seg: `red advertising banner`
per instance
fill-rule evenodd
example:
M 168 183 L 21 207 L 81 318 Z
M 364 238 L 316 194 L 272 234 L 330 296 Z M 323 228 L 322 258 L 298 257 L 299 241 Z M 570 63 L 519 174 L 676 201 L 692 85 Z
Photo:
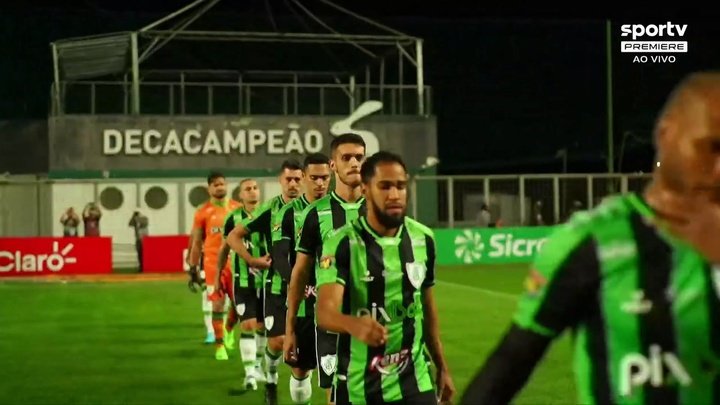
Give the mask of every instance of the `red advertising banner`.
M 143 273 L 180 273 L 186 270 L 185 258 L 187 254 L 187 250 L 189 239 L 189 235 L 175 235 L 171 236 L 146 236 L 143 240 Z
M 0 277 L 63 275 L 92 274 L 105 274 L 112 273 L 112 239 L 108 237 L 78 237 L 64 238 L 42 237 L 29 237 L 25 238 L 0 238 Z

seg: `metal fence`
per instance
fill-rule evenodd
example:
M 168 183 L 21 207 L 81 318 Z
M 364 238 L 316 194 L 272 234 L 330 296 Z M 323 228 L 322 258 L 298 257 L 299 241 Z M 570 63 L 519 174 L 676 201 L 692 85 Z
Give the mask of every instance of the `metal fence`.
M 478 226 L 478 215 L 483 203 L 487 205 L 493 224 L 498 222 L 504 226 L 520 226 L 549 225 L 564 222 L 575 210 L 584 210 L 593 208 L 605 198 L 613 194 L 642 191 L 652 176 L 648 174 L 626 174 L 608 175 L 586 174 L 544 174 L 542 175 L 499 175 L 485 176 L 469 175 L 447 176 L 417 176 L 412 179 L 410 209 L 413 217 L 432 227 L 446 227 L 453 228 Z
M 505 226 L 552 224 L 563 222 L 574 210 L 592 208 L 608 195 L 630 192 L 641 192 L 649 180 L 651 175 L 549 174 L 545 175 L 439 176 L 414 176 L 412 180 L 409 207 L 409 214 L 432 227 L 456 227 L 477 226 L 477 219 L 482 203 L 487 204 L 493 222 L 499 221 Z M 136 209 L 146 210 L 156 217 L 155 223 L 163 222 L 161 231 L 167 233 L 187 232 L 193 211 L 207 196 L 203 179 L 169 178 L 123 179 L 54 180 L 30 176 L 13 176 L 0 179 L 0 236 L 21 236 L 60 235 L 59 218 L 67 207 L 74 206 L 79 212 L 88 201 L 97 201 L 104 211 L 103 223 L 117 222 L 117 226 L 103 229 L 110 232 L 114 229 L 122 229 L 124 233 L 118 240 L 131 237 L 127 225 L 127 217 Z M 275 177 L 258 177 L 264 199 L 277 194 L 280 190 Z M 228 178 L 229 193 L 236 196 L 238 179 Z

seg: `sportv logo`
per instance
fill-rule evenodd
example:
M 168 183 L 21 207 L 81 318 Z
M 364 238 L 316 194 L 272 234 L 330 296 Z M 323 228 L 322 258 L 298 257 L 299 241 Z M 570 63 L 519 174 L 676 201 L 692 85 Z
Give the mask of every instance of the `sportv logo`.
M 60 250 L 58 241 L 53 243 L 52 253 L 48 254 L 42 254 L 24 253 L 19 250 L 13 252 L 7 251 L 0 251 L 0 272 L 41 272 L 47 270 L 54 272 L 58 272 L 62 270 L 66 264 L 73 264 L 77 262 L 77 257 L 68 257 L 68 254 L 74 249 L 74 244 L 70 243 Z
M 621 41 L 621 52 L 626 53 L 654 53 L 658 54 L 669 53 L 688 53 L 688 41 L 676 40 L 684 36 L 687 30 L 688 24 L 673 24 L 671 21 L 664 24 L 651 24 L 647 25 L 637 24 L 626 24 L 621 26 L 621 37 L 633 37 L 630 41 Z M 652 55 L 649 57 L 645 55 L 641 55 L 633 57 L 633 63 L 660 62 L 668 62 L 673 63 L 676 61 L 676 57 L 672 55 Z M 655 37 L 672 37 L 673 40 L 656 40 Z M 650 37 L 652 40 L 642 40 L 646 37 Z
M 535 255 L 546 242 L 547 238 L 533 239 L 514 238 L 513 234 L 505 233 L 496 233 L 489 238 L 489 248 L 486 253 L 486 246 L 482 241 L 482 237 L 478 232 L 474 232 L 470 230 L 466 230 L 455 238 L 455 255 L 465 263 L 470 263 L 481 258 L 485 253 L 489 257 L 493 258 L 508 257 L 526 257 Z

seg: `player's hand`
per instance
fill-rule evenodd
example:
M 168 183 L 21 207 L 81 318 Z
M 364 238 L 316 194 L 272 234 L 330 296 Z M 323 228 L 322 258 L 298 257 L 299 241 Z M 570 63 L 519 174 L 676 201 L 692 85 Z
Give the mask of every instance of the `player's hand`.
M 196 293 L 198 290 L 198 288 L 203 288 L 203 281 L 199 273 L 197 266 L 191 266 L 188 272 L 189 277 L 188 286 L 191 292 Z
M 284 359 L 285 363 L 292 367 L 296 366 L 298 360 L 298 356 L 296 342 L 296 336 L 294 331 L 286 331 L 283 344 L 283 349 Z
M 377 321 L 368 315 L 358 318 L 357 318 L 352 335 L 367 345 L 374 347 L 383 345 L 387 342 L 388 336 L 387 329 Z
M 438 394 L 438 398 L 439 404 L 451 404 L 454 398 L 456 391 L 454 384 L 450 375 L 449 370 L 440 368 L 437 371 L 436 381 Z
M 270 268 L 272 261 L 271 257 L 268 253 L 267 255 L 253 259 L 251 263 L 249 263 L 249 267 L 253 267 L 257 269 L 261 269 L 264 270 Z

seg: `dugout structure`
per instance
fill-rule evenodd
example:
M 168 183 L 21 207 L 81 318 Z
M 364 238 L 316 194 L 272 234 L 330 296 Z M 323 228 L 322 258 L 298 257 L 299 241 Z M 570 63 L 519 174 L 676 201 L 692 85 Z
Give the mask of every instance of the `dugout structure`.
M 396 30 L 327 0 L 287 0 L 281 3 L 258 0 L 245 2 L 255 6 L 237 5 L 219 0 L 197 0 L 136 30 L 57 40 L 51 43 L 54 79 L 51 91 L 51 115 L 76 114 L 278 114 L 345 114 L 366 100 L 380 100 L 385 104 L 381 114 L 415 115 L 424 116 L 431 114 L 431 89 L 424 83 L 423 40 Z M 224 18 L 225 12 L 234 11 L 235 6 L 248 13 L 240 21 Z M 260 20 L 270 22 L 267 30 L 235 31 L 225 28 L 243 26 L 261 28 Z

